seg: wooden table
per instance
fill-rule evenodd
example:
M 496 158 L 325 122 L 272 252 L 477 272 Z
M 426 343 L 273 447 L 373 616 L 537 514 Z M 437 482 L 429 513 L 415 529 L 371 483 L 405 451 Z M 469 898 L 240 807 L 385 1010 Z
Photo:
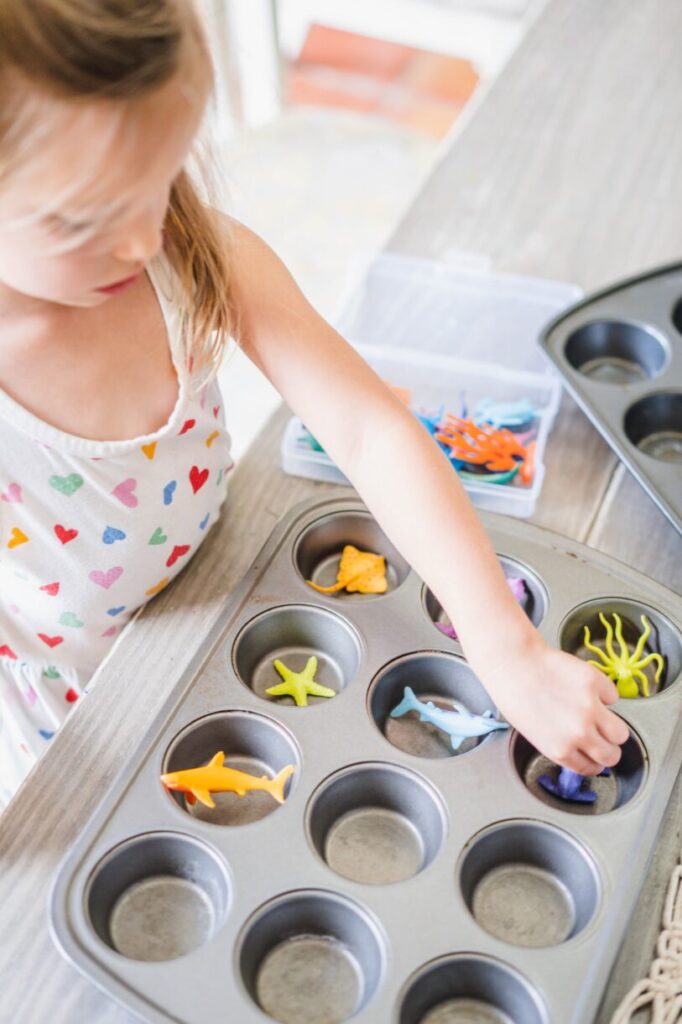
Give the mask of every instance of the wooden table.
M 673 0 L 551 0 L 503 72 L 457 126 L 436 167 L 389 242 L 391 251 L 438 258 L 452 248 L 488 253 L 496 268 L 574 281 L 591 290 L 623 276 L 679 257 L 682 252 L 682 60 L 682 4 Z M 325 490 L 325 486 L 286 477 L 279 468 L 278 443 L 287 412 L 280 408 L 235 472 L 224 518 L 179 580 L 149 605 L 102 668 L 97 686 L 82 700 L 0 822 L 0 1021 L 5 1024 L 130 1024 L 132 1017 L 62 961 L 47 932 L 46 898 L 54 870 L 147 727 L 279 517 L 298 501 Z M 682 539 L 616 460 L 583 415 L 567 397 L 547 451 L 548 472 L 535 521 L 619 557 L 678 591 L 682 590 Z M 604 1024 L 625 990 L 647 970 L 665 884 L 679 845 L 679 812 L 670 814 L 640 906 L 634 937 L 625 944 L 599 1019 Z M 680 807 L 679 784 L 672 807 Z

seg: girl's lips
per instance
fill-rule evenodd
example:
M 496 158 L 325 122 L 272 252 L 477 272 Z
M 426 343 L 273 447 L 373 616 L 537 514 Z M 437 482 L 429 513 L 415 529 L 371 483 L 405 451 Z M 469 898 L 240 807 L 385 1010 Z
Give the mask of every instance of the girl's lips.
M 113 284 L 95 289 L 97 292 L 105 294 L 114 294 L 125 289 L 134 283 L 140 275 L 141 271 L 127 278 Z

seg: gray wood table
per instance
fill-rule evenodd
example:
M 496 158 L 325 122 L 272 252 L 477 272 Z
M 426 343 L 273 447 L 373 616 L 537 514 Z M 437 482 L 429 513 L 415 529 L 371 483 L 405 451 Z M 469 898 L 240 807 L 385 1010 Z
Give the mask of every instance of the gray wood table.
M 682 255 L 681 5 L 675 0 L 551 0 L 501 75 L 458 124 L 438 163 L 388 244 L 392 251 L 437 259 L 453 248 L 488 253 L 496 268 L 574 281 L 588 290 Z M 328 488 L 284 476 L 279 467 L 278 444 L 288 412 L 279 409 L 235 472 L 224 517 L 186 571 L 132 625 L 101 670 L 98 683 L 79 704 L 0 822 L 0 1021 L 4 1024 L 129 1024 L 132 1018 L 61 959 L 48 936 L 46 899 L 57 866 L 153 718 L 279 517 L 298 501 Z M 534 521 L 621 558 L 678 591 L 682 590 L 682 540 L 618 463 L 582 414 L 566 397 L 547 451 L 547 477 Z M 622 950 L 599 1020 L 604 1024 L 625 990 L 647 970 L 665 886 L 679 843 L 679 784 L 629 939 Z

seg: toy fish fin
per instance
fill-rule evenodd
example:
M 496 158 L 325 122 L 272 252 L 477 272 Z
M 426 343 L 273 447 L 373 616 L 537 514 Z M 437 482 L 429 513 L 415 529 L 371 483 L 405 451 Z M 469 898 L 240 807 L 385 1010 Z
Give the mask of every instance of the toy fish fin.
M 466 717 L 472 717 L 472 714 L 467 707 L 463 704 L 457 701 L 451 701 L 451 706 L 454 711 Z
M 399 717 L 413 710 L 420 710 L 422 706 L 420 702 L 410 687 L 405 687 L 403 698 L 390 713 L 391 717 Z
M 217 768 L 222 768 L 225 760 L 225 755 L 223 751 L 218 751 L 210 761 L 207 767 L 212 768 L 219 767 Z
M 465 737 L 454 734 L 450 734 L 450 740 L 453 750 L 458 750 L 461 745 L 464 741 Z
M 190 792 L 193 797 L 209 808 L 214 808 L 215 804 L 208 789 L 193 788 Z
M 293 765 L 289 764 L 282 768 L 273 779 L 269 780 L 265 788 L 279 804 L 284 804 L 284 788 L 289 777 L 294 773 L 295 769 Z

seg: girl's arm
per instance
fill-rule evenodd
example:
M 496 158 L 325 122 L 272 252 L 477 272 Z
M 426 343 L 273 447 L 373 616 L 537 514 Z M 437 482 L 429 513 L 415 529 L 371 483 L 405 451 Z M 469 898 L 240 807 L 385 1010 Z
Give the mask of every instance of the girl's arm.
M 615 764 L 629 733 L 626 724 L 606 707 L 618 698 L 614 684 L 589 664 L 547 645 L 512 596 L 490 542 L 448 460 L 414 416 L 341 337 L 311 307 L 280 260 L 264 242 L 243 226 L 235 224 L 231 231 L 232 261 L 241 347 L 267 377 L 351 481 L 384 531 L 435 595 L 456 627 L 468 660 L 503 714 L 547 757 L 585 775 Z

